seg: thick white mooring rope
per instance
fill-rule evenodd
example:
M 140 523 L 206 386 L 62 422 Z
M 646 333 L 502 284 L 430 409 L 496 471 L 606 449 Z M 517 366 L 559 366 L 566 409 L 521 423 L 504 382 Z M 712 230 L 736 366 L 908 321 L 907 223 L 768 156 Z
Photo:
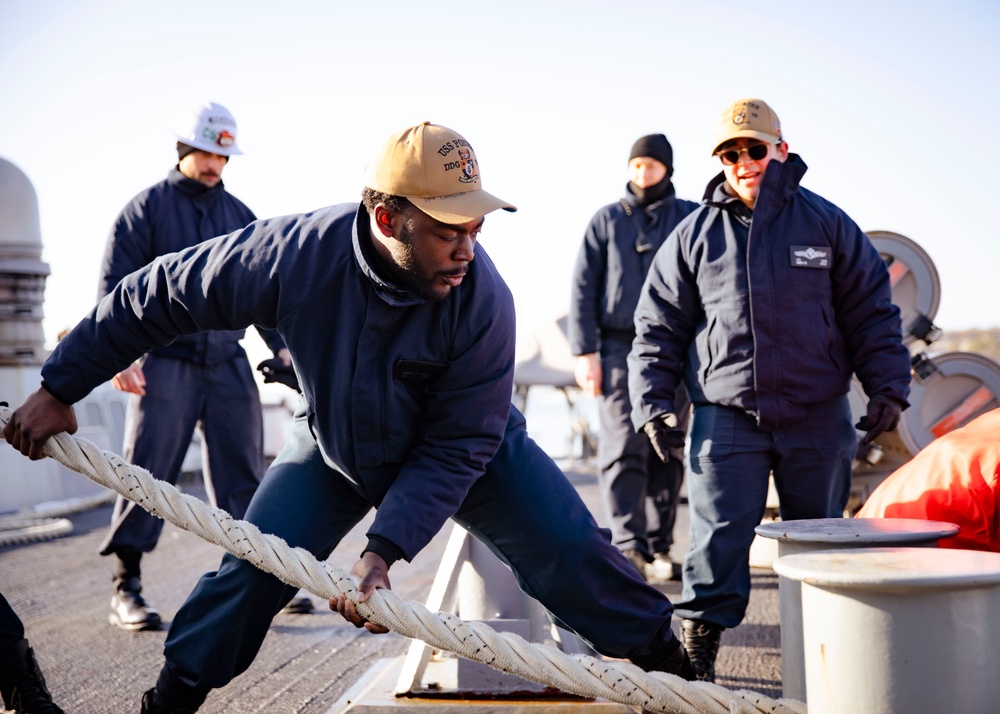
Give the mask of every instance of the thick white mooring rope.
M 806 714 L 805 704 L 792 700 L 775 700 L 750 691 L 732 691 L 707 682 L 688 682 L 667 673 L 648 673 L 625 661 L 607 661 L 584 655 L 568 655 L 555 648 L 529 642 L 512 633 L 498 633 L 481 622 L 466 622 L 449 613 L 433 613 L 421 604 L 403 600 L 390 590 L 379 590 L 365 603 L 357 603 L 355 578 L 328 562 L 321 563 L 305 549 L 289 547 L 280 537 L 262 534 L 253 524 L 232 518 L 229 514 L 150 476 L 149 472 L 125 462 L 120 456 L 101 450 L 90 441 L 63 433 L 50 438 L 43 450 L 46 456 L 137 503 L 149 512 L 220 547 L 288 583 L 327 599 L 345 594 L 364 617 L 395 632 L 533 681 L 585 697 L 599 697 L 656 712 L 694 714 Z M 5 428 L 13 410 L 0 406 L 0 429 Z

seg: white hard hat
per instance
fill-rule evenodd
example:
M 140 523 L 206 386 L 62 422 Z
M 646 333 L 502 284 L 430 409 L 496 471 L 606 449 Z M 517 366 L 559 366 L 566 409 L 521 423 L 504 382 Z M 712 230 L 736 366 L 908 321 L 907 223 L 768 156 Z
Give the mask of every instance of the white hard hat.
M 193 106 L 184 114 L 176 126 L 174 133 L 179 141 L 196 149 L 224 156 L 241 155 L 242 153 L 236 144 L 237 130 L 236 122 L 231 113 L 222 105 L 212 102 L 203 102 Z

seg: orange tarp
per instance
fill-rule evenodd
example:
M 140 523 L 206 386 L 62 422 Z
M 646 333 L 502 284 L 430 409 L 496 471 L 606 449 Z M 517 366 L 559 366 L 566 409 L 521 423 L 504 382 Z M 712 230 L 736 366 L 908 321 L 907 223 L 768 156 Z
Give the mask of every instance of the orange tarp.
M 965 426 L 945 434 L 930 443 L 908 462 L 894 472 L 873 492 L 857 515 L 862 518 L 916 518 L 949 522 L 960 526 L 960 531 L 956 536 L 939 541 L 940 547 L 1000 552 L 1000 423 L 1000 409 L 995 409 L 978 417 Z

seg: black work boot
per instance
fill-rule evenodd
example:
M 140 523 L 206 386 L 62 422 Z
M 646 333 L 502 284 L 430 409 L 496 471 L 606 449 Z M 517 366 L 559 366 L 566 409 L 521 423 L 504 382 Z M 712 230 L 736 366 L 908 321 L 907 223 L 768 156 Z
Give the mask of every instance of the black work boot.
M 170 668 L 165 665 L 161 670 L 155 687 L 145 692 L 142 699 L 141 714 L 194 714 L 208 696 L 208 691 L 198 690 L 186 684 L 171 672 Z
M 630 548 L 622 551 L 623 554 L 641 576 L 643 580 L 647 580 L 647 568 L 648 562 L 645 555 L 637 549 Z
M 279 611 L 279 614 L 306 614 L 311 613 L 314 609 L 314 605 L 311 599 L 307 596 L 301 595 L 297 595 Z
M 632 658 L 632 662 L 647 672 L 663 672 L 675 675 L 687 681 L 695 681 L 697 677 L 687 652 L 681 642 L 674 638 L 673 643 L 677 646 L 672 648 L 669 645 L 664 649 L 649 655 Z
M 648 582 L 652 584 L 664 584 L 671 581 L 680 581 L 682 578 L 682 564 L 674 561 L 670 555 L 669 551 L 665 552 L 659 552 L 654 555 L 652 562 L 648 564 L 646 570 Z
M 721 635 L 725 628 L 715 624 L 697 620 L 683 619 L 681 626 L 681 640 L 689 656 L 699 681 L 715 682 L 715 663 L 721 640 Z
M 21 639 L 11 647 L 0 652 L 0 694 L 7 709 L 19 714 L 64 714 L 63 710 L 54 704 L 33 652 L 26 639 Z
M 175 708 L 171 708 L 163 702 L 154 688 L 145 692 L 142 699 L 141 714 L 193 714 L 197 709 L 185 708 L 181 709 Z
M 111 601 L 111 611 L 108 622 L 122 629 L 133 631 L 160 630 L 162 621 L 160 616 L 156 610 L 150 607 L 141 595 L 142 588 L 140 579 L 136 576 L 114 579 L 115 591 Z

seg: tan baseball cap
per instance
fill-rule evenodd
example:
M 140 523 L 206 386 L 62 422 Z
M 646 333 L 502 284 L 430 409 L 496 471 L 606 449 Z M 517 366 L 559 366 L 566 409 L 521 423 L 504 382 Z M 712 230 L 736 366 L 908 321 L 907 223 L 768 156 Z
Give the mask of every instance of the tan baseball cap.
M 782 141 L 780 122 L 774 111 L 763 100 L 755 98 L 745 98 L 736 101 L 727 107 L 721 115 L 716 129 L 714 147 L 711 153 L 715 155 L 721 145 L 728 141 L 742 137 L 753 138 L 770 143 L 778 143 Z
M 490 194 L 483 190 L 478 161 L 470 143 L 455 131 L 439 125 L 425 122 L 393 133 L 366 168 L 365 186 L 376 191 L 406 198 L 418 208 L 437 220 L 449 224 L 461 224 L 477 219 L 497 209 L 516 211 L 516 207 Z

